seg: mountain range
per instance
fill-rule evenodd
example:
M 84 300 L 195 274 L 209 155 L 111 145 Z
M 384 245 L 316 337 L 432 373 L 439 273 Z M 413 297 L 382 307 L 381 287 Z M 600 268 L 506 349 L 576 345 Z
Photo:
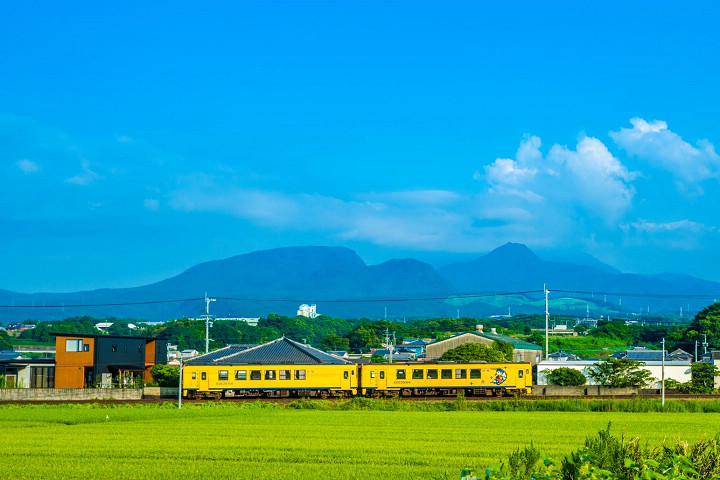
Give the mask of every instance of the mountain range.
M 342 247 L 292 247 L 259 251 L 196 265 L 176 276 L 145 286 L 66 293 L 43 293 L 23 294 L 0 289 L 0 305 L 15 308 L 0 308 L 0 323 L 10 323 L 29 319 L 50 320 L 82 315 L 99 317 L 134 318 L 158 321 L 184 317 L 198 317 L 205 313 L 205 293 L 218 299 L 210 305 L 211 314 L 221 317 L 257 317 L 272 313 L 294 315 L 300 303 L 315 303 L 319 313 L 335 316 L 402 319 L 447 316 L 481 316 L 544 312 L 544 284 L 550 289 L 550 313 L 593 316 L 647 312 L 678 312 L 682 307 L 686 314 L 703 308 L 720 296 L 720 284 L 680 274 L 647 275 L 625 274 L 587 255 L 580 264 L 543 260 L 523 244 L 508 243 L 478 258 L 437 268 L 415 259 L 395 259 L 376 265 L 368 265 L 352 250 Z

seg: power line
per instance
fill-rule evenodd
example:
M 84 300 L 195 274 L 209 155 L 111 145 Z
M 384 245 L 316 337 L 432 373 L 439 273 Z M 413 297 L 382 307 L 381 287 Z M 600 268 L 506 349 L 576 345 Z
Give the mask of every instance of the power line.
M 319 303 L 378 303 L 424 301 L 437 301 L 523 295 L 544 293 L 544 290 L 525 290 L 527 291 L 500 292 L 469 294 L 425 297 L 342 299 L 316 299 L 312 301 Z M 165 300 L 155 300 L 131 302 L 96 303 L 44 305 L 0 305 L 1 309 L 32 309 L 96 307 L 145 305 L 204 301 L 205 297 Z M 720 294 L 683 294 L 661 293 L 639 293 L 617 292 L 588 291 L 553 289 L 547 289 L 552 293 L 591 295 L 600 295 L 624 297 L 657 298 L 677 298 L 702 300 L 719 298 Z M 308 298 L 268 298 L 246 297 L 214 297 L 218 300 L 233 301 L 242 301 L 286 303 L 306 303 Z
M 612 296 L 632 297 L 651 298 L 676 298 L 699 299 L 714 299 L 718 298 L 718 294 L 677 294 L 655 293 L 635 293 L 591 291 L 562 290 L 556 289 L 552 289 L 551 292 L 556 293 L 581 294 L 594 295 L 594 294 Z
M 105 303 L 87 304 L 71 304 L 49 305 L 0 305 L 0 308 L 4 308 L 13 309 L 17 308 L 22 309 L 55 308 L 93 307 L 112 306 L 143 305 L 156 304 L 175 303 L 204 300 L 203 296 L 196 298 L 171 300 L 160 300 L 136 302 Z

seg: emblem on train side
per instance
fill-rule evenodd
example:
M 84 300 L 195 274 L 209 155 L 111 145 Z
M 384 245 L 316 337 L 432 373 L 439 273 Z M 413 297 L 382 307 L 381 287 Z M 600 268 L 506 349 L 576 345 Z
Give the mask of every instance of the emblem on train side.
M 500 368 L 497 368 L 495 374 L 492 378 L 491 383 L 498 385 L 502 384 L 507 378 L 507 374 L 504 369 Z

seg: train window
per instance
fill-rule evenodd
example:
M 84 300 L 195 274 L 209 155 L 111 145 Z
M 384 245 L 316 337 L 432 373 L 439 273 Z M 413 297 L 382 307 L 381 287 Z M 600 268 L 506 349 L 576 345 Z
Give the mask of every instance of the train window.
M 222 380 L 228 380 L 228 374 L 229 376 L 228 370 L 219 370 L 218 373 L 218 380 L 224 381 Z
M 380 378 L 383 379 L 385 378 L 385 371 L 380 371 Z
M 207 376 L 206 378 L 206 372 L 202 372 L 201 374 L 201 378 L 202 380 L 206 380 Z
M 455 378 L 459 379 L 463 379 L 467 378 L 467 370 L 465 369 L 456 369 L 455 372 Z
M 196 372 L 192 372 L 191 378 L 194 379 L 196 379 Z
M 412 376 L 413 379 L 423 379 L 423 373 L 424 373 L 422 369 L 413 369 Z
M 252 370 L 254 371 L 250 371 L 250 380 L 261 380 L 262 376 L 261 375 L 261 371 L 257 370 Z
M 289 370 L 280 370 L 279 373 L 279 379 L 282 380 L 290 380 L 291 378 L 291 371 Z
M 243 370 L 237 370 L 236 373 L 236 380 L 246 380 L 247 378 L 247 371 Z
M 276 371 L 272 370 L 268 370 L 266 371 L 265 372 L 265 380 L 275 380 L 276 378 Z
M 479 369 L 470 369 L 470 378 L 473 379 L 480 379 L 481 377 L 481 370 Z
M 436 369 L 428 369 L 427 372 L 427 379 L 437 379 L 438 377 L 438 370 Z
M 529 369 L 526 369 L 526 374 L 529 374 Z
M 344 379 L 349 379 L 349 372 L 347 371 L 342 372 L 344 373 Z
M 523 376 L 523 371 L 521 370 L 519 370 L 518 375 L 519 378 L 522 378 Z
M 441 378 L 444 379 L 452 379 L 452 370 L 450 369 L 442 369 L 441 372 Z
M 306 378 L 306 371 L 304 370 L 295 370 L 295 380 L 305 380 Z
M 406 379 L 406 370 L 404 369 L 398 369 L 396 372 L 396 378 L 399 379 Z

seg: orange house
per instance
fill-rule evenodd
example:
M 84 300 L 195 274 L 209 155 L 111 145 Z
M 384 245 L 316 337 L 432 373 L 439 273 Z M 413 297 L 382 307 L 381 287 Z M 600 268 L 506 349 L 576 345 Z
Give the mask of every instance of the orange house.
M 105 387 L 133 385 L 152 380 L 150 369 L 157 363 L 166 363 L 166 344 L 164 340 L 150 337 L 140 337 L 57 333 L 56 338 L 55 388 L 85 388 L 101 386 Z

